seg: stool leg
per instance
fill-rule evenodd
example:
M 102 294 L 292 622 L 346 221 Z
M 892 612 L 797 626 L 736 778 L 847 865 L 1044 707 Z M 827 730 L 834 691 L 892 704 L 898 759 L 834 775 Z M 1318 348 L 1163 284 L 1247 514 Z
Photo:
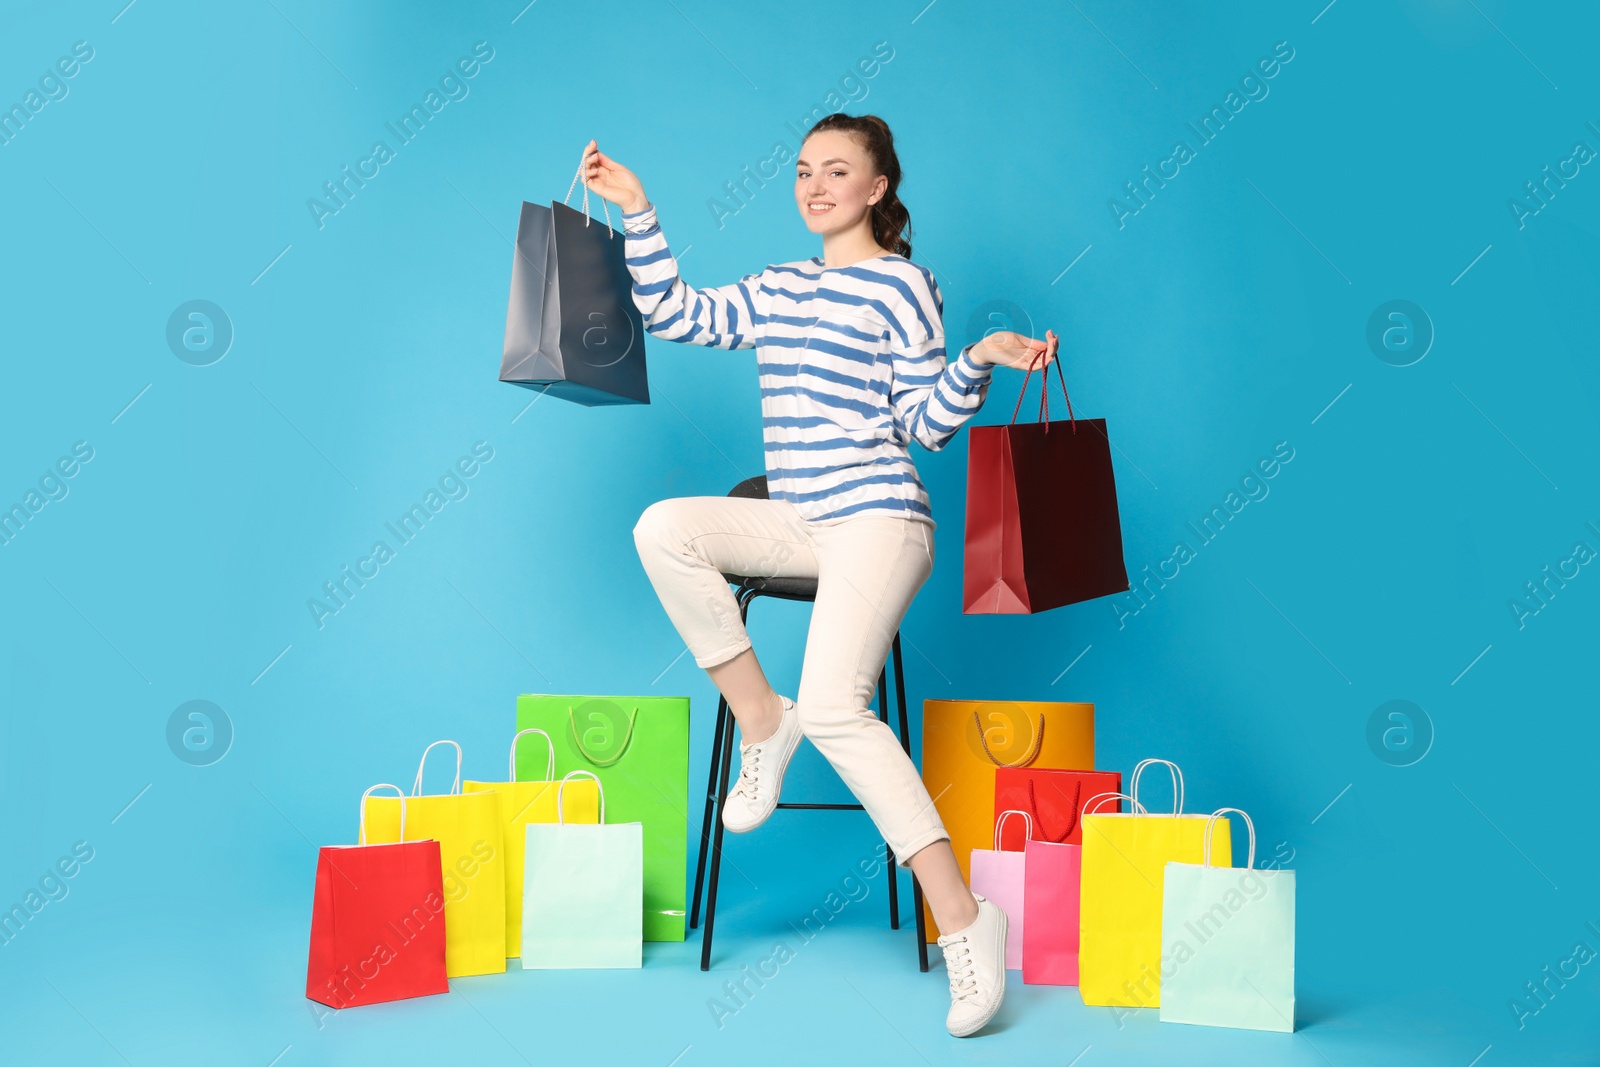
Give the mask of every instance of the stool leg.
M 900 928 L 898 910 L 898 876 L 893 851 L 885 842 L 885 850 L 887 862 L 888 902 L 891 929 L 896 930 Z M 888 724 L 887 697 L 886 691 L 887 683 L 887 671 L 881 671 L 878 686 L 878 718 Z
M 720 818 L 716 819 L 711 847 L 710 875 L 707 890 L 700 969 L 708 972 L 714 928 L 715 911 L 719 881 L 724 827 Z M 716 789 L 714 800 L 719 809 L 728 792 L 734 729 L 731 710 L 726 710 L 723 726 L 723 741 L 719 755 L 720 771 L 720 784 Z
M 712 805 L 717 812 L 711 845 L 710 877 L 706 892 L 705 924 L 702 936 L 701 971 L 708 971 L 714 928 L 715 907 L 719 882 L 723 837 L 725 828 L 720 817 L 720 808 L 728 795 L 735 722 L 730 708 L 723 699 L 719 704 L 724 716 L 719 723 L 722 743 L 719 756 L 720 770 L 720 784 L 714 790 Z M 748 609 L 758 591 L 744 587 L 737 596 L 742 621 L 748 624 Z
M 690 920 L 690 930 L 698 927 L 708 848 L 712 831 L 712 821 L 716 814 L 715 785 L 728 705 L 725 698 L 719 698 L 719 702 L 706 789 L 707 796 L 698 856 L 695 885 Z
M 912 878 L 914 905 L 916 920 L 916 937 L 919 960 L 919 971 L 924 972 L 929 971 L 929 957 L 926 936 L 926 922 L 924 914 L 924 904 L 920 884 L 913 873 Z
M 900 638 L 898 630 L 892 642 L 892 658 L 895 670 L 895 683 L 900 737 L 906 753 L 910 756 L 910 742 L 903 662 Z M 926 972 L 930 969 L 926 937 L 926 919 L 924 914 L 922 893 L 914 873 L 912 877 L 916 935 L 920 971 Z

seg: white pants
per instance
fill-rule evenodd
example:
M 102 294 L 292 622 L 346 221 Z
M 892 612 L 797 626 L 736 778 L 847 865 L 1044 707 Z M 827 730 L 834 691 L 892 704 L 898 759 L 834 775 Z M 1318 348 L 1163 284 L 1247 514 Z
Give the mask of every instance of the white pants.
M 724 575 L 816 578 L 818 588 L 811 616 L 799 690 L 794 699 L 804 735 L 824 755 L 869 814 L 901 866 L 927 844 L 950 837 L 915 766 L 888 725 L 869 708 L 894 636 L 913 598 L 931 573 L 935 559 L 931 524 L 894 516 L 864 515 L 829 524 L 808 522 L 790 502 L 759 498 L 700 496 L 662 500 L 645 509 L 633 532 L 642 563 L 671 621 L 701 668 L 719 665 L 752 646 L 733 591 Z

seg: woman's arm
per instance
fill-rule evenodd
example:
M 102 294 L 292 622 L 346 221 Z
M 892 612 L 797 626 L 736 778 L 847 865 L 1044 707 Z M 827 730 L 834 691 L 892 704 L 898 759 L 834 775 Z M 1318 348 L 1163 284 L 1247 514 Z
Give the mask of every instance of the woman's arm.
M 1049 330 L 1043 342 L 1010 332 L 996 332 L 964 348 L 953 363 L 946 358 L 942 320 L 942 296 L 932 275 L 924 272 L 925 286 L 918 299 L 933 306 L 916 316 L 916 333 L 908 329 L 905 343 L 891 330 L 894 382 L 890 397 L 897 423 L 915 440 L 931 451 L 939 451 L 984 404 L 996 365 L 1023 367 L 1036 364 L 1047 369 L 1056 357 L 1058 338 Z
M 948 361 L 945 346 L 942 293 L 929 270 L 918 268 L 919 283 L 912 284 L 905 303 L 898 308 L 899 328 L 890 330 L 893 380 L 890 397 L 897 427 L 930 451 L 939 451 L 982 406 L 991 382 L 992 363 L 982 358 L 979 349 L 981 341 L 965 347 L 954 361 Z
M 892 339 L 893 381 L 890 398 L 897 424 L 912 438 L 931 451 L 941 450 L 956 433 L 982 407 L 991 383 L 993 365 L 977 358 L 974 351 L 981 342 L 964 348 L 953 362 L 947 359 L 942 326 L 937 326 L 932 336 L 917 344 L 903 345 Z
M 756 347 L 755 330 L 762 320 L 758 313 L 759 275 L 749 275 L 732 285 L 697 290 L 684 283 L 659 225 L 654 206 L 648 201 L 639 178 L 629 169 L 601 153 L 593 139 L 586 147 L 579 170 L 588 188 L 622 207 L 626 247 L 626 263 L 633 280 L 632 294 L 649 333 L 661 338 L 727 349 Z
M 760 275 L 750 274 L 734 284 L 697 290 L 683 281 L 660 227 L 654 206 L 647 203 L 642 210 L 622 215 L 626 240 L 626 263 L 634 281 L 632 292 L 649 334 L 665 339 L 728 349 L 755 348 L 755 328 L 762 322 L 757 308 Z

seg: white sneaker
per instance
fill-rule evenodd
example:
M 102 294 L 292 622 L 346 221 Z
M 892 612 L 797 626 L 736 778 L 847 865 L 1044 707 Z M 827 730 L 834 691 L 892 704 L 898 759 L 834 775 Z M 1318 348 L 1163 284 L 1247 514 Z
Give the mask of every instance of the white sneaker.
M 974 1033 L 987 1024 L 1000 1008 L 1005 994 L 1007 918 L 1003 910 L 983 896 L 973 893 L 978 905 L 978 917 L 971 925 L 955 933 L 939 936 L 938 943 L 943 951 L 949 982 L 952 1003 L 947 1019 L 947 1029 L 952 1036 L 963 1037 Z
M 766 820 L 776 807 L 786 767 L 803 736 L 794 702 L 786 697 L 780 697 L 783 709 L 778 729 L 769 737 L 759 742 L 740 745 L 740 774 L 724 804 L 721 815 L 724 828 L 739 834 L 754 829 Z

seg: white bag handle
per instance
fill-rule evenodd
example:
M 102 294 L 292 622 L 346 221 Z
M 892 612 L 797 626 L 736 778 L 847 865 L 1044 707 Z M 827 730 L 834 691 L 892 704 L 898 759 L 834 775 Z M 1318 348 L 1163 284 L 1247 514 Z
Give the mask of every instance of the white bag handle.
M 386 783 L 380 783 L 369 788 L 363 793 L 360 808 L 360 824 L 358 840 L 359 845 L 366 845 L 366 800 L 375 790 L 388 788 L 395 791 L 400 798 L 400 824 L 399 841 L 404 844 L 405 820 L 405 807 L 406 795 L 398 786 Z
M 1208 818 L 1205 829 L 1203 859 L 1203 865 L 1211 866 L 1212 828 L 1219 818 L 1230 812 L 1239 814 L 1243 819 L 1248 831 L 1248 855 L 1246 869 L 1253 869 L 1256 847 L 1256 834 L 1250 816 L 1240 808 L 1225 807 L 1214 812 Z
M 564 824 L 564 802 L 563 793 L 565 784 L 575 777 L 581 776 L 589 778 L 596 782 L 599 793 L 599 820 L 600 824 L 605 824 L 605 802 L 603 784 L 599 778 L 592 772 L 580 769 L 572 771 L 563 777 L 558 788 L 558 824 Z
M 1184 792 L 1184 784 L 1181 771 L 1175 763 L 1162 759 L 1146 759 L 1137 764 L 1132 775 L 1130 792 L 1134 798 L 1138 797 L 1140 781 L 1143 771 L 1151 765 L 1164 765 L 1168 767 L 1174 787 L 1174 811 L 1170 814 L 1177 815 L 1183 814 Z
M 1030 812 L 1014 809 L 1009 809 L 1002 812 L 996 821 L 995 830 L 994 851 L 1001 851 L 1001 841 L 1003 826 L 1009 816 L 1020 815 L 1025 821 L 1026 832 L 1025 841 L 1033 839 L 1033 822 Z
M 1091 808 L 1104 799 L 1114 798 L 1130 801 L 1137 810 L 1128 814 L 1149 814 L 1142 804 L 1132 796 L 1124 793 L 1112 792 L 1104 792 L 1092 797 L 1084 804 L 1081 815 L 1092 815 Z
M 510 764 L 508 778 L 508 782 L 517 782 L 516 760 L 518 745 L 521 738 L 529 734 L 537 734 L 545 738 L 548 746 L 547 769 L 544 781 L 549 781 L 553 779 L 555 764 L 555 757 L 553 741 L 547 733 L 541 729 L 535 728 L 530 728 L 519 731 L 513 738 L 510 751 Z
M 412 796 L 418 796 L 422 795 L 423 774 L 425 769 L 427 757 L 433 748 L 442 745 L 450 745 L 457 751 L 455 779 L 451 791 L 452 795 L 461 793 L 461 782 L 462 750 L 460 745 L 452 740 L 440 740 L 429 745 L 424 751 L 414 785 Z
M 586 218 L 586 228 L 589 224 L 591 219 L 589 205 L 589 189 L 586 181 L 584 184 L 582 208 Z M 574 190 L 582 178 L 583 166 L 580 157 L 580 165 L 564 199 L 563 204 L 570 199 Z M 609 215 L 609 203 L 604 198 L 600 197 L 604 209 L 609 238 L 613 236 Z

